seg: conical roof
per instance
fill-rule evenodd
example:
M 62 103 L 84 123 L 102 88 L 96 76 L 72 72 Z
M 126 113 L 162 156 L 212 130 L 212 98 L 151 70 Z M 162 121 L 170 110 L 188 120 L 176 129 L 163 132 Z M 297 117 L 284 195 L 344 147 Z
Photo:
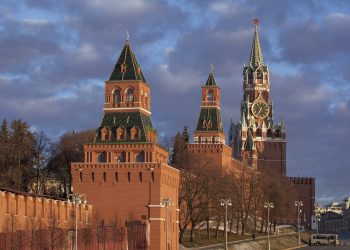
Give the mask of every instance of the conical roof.
M 212 64 L 211 66 L 211 70 L 206 83 L 205 86 L 216 86 L 216 82 L 214 76 L 214 68 Z
M 124 47 L 114 68 L 108 81 L 127 80 L 141 80 L 145 82 L 146 82 L 140 66 L 133 51 L 128 39 L 127 39 L 125 43 Z
M 255 25 L 255 31 L 252 45 L 250 57 L 250 61 L 249 63 L 251 68 L 256 68 L 262 65 L 263 65 L 263 57 L 260 44 L 258 33 L 258 30 L 259 20 L 255 18 L 253 21 Z

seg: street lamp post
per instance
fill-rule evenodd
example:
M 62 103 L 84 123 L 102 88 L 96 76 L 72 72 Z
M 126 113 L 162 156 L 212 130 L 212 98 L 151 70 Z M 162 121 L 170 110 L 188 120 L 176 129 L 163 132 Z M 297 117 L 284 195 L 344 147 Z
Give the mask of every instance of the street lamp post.
M 149 191 L 148 208 L 148 244 L 147 242 L 148 246 L 148 249 L 150 249 L 150 242 L 151 222 L 150 218 L 151 218 L 150 212 L 151 202 L 151 197 L 152 193 L 151 192 L 153 178 L 152 180 L 152 175 L 154 168 L 152 167 L 150 167 L 145 169 L 150 172 L 149 179 Z
M 161 202 L 161 205 L 165 207 L 166 211 L 165 219 L 166 227 L 166 250 L 168 250 L 168 207 L 171 205 L 173 205 L 173 202 L 171 198 L 163 198 Z
M 221 206 L 225 206 L 225 230 L 224 228 L 225 232 L 225 248 L 226 250 L 228 249 L 227 234 L 227 208 L 228 206 L 232 206 L 232 204 L 231 199 L 221 199 Z
M 70 200 L 71 199 L 74 204 L 75 216 L 75 239 L 74 243 L 75 247 L 75 250 L 78 250 L 77 243 L 78 228 L 77 224 L 77 204 L 86 203 L 86 198 L 85 200 L 86 195 L 85 194 L 71 193 L 73 194 L 68 194 L 68 200 Z
M 300 233 L 300 219 L 301 207 L 303 206 L 303 202 L 301 201 L 295 201 L 295 205 L 297 208 L 297 216 L 298 232 L 298 242 L 299 246 L 301 244 Z
M 273 202 L 266 202 L 265 201 L 264 206 L 267 210 L 267 216 L 268 216 L 267 220 L 267 224 L 268 230 L 267 229 L 268 235 L 268 250 L 270 250 L 270 230 L 269 223 L 270 209 L 273 208 L 274 208 L 274 206 Z
M 319 228 L 320 216 L 320 212 L 318 208 L 318 206 L 315 202 L 314 206 L 315 210 L 314 210 L 316 222 L 317 235 L 319 232 Z

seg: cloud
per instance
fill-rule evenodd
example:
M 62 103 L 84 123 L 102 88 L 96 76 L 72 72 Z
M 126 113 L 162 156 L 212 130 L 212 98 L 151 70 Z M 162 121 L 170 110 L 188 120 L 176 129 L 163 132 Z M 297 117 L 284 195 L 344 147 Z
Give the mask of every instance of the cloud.
M 271 94 L 274 100 L 275 120 L 279 120 L 283 112 L 287 122 L 288 152 L 288 174 L 314 176 L 317 180 L 317 194 L 318 198 L 340 197 L 348 193 L 347 178 L 350 174 L 345 156 L 349 139 L 350 107 L 349 35 L 346 31 L 350 23 L 348 12 L 350 5 L 347 1 L 337 1 L 337 5 L 331 5 L 325 1 L 284 1 L 282 6 L 278 0 L 255 1 L 191 1 L 180 0 L 156 1 L 134 0 L 130 1 L 64 0 L 60 1 L 46 0 L 28 0 L 24 1 L 8 1 L 0 6 L 0 119 L 22 118 L 40 130 L 44 130 L 56 139 L 63 131 L 97 127 L 102 113 L 104 89 L 104 83 L 111 71 L 124 43 L 127 29 L 130 34 L 133 47 L 146 78 L 152 89 L 151 99 L 154 123 L 160 134 L 171 137 L 186 124 L 192 132 L 199 116 L 200 104 L 200 88 L 208 77 L 210 64 L 214 64 L 216 80 L 221 89 L 222 115 L 226 132 L 231 118 L 239 120 L 239 107 L 242 96 L 242 65 L 248 62 L 254 28 L 250 20 L 257 16 L 260 20 L 259 33 L 265 61 L 269 66 L 271 74 Z
M 347 28 L 350 24 L 350 16 L 342 13 L 332 13 L 326 16 L 319 22 L 315 20 L 311 20 L 304 22 L 293 23 L 286 26 L 286 28 L 282 29 L 280 35 L 280 43 L 283 44 L 282 51 L 282 59 L 294 63 L 320 63 L 332 60 L 337 60 L 337 57 L 343 55 L 349 55 L 350 49 L 347 42 L 350 38 L 350 34 L 346 32 Z

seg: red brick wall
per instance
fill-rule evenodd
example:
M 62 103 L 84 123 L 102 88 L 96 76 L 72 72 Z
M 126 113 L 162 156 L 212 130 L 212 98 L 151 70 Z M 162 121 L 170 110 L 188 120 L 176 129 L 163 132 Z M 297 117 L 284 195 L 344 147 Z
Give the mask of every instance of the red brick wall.
M 50 226 L 53 220 L 57 221 L 57 227 L 63 229 L 70 228 L 73 222 L 74 206 L 71 202 L 42 197 L 37 197 L 32 194 L 18 193 L 6 191 L 0 191 L 0 232 L 8 232 L 10 224 L 16 223 L 15 230 L 25 230 L 31 227 L 31 224 L 40 222 L 44 228 Z M 90 224 L 92 216 L 92 205 L 83 205 L 81 204 L 77 206 L 78 222 L 79 227 Z
M 174 205 L 169 207 L 168 214 L 169 241 L 172 249 L 178 249 L 178 214 L 177 207 L 178 203 L 179 171 L 165 164 L 159 163 L 99 163 L 72 163 L 72 173 L 74 192 L 85 194 L 88 200 L 94 207 L 95 217 L 103 219 L 105 224 L 109 225 L 116 219 L 121 226 L 130 221 L 140 221 L 141 223 L 148 224 L 148 209 L 149 197 L 151 197 L 150 216 L 150 229 L 151 249 L 165 249 L 165 208 L 159 205 L 162 198 L 170 197 L 173 201 Z M 94 173 L 94 182 L 92 179 L 92 173 Z M 152 178 L 152 171 L 154 174 L 154 181 Z M 142 174 L 142 180 L 139 178 Z M 146 169 L 154 169 L 151 171 Z M 116 179 L 116 172 L 118 177 Z M 82 177 L 80 180 L 80 173 Z
M 311 227 L 311 217 L 314 212 L 315 194 L 315 178 L 301 177 L 289 177 L 290 182 L 293 184 L 297 192 L 298 196 L 298 200 L 302 201 L 303 203 L 301 219 L 302 226 L 303 224 L 305 228 L 310 229 Z M 305 215 L 306 221 L 304 221 L 304 213 Z

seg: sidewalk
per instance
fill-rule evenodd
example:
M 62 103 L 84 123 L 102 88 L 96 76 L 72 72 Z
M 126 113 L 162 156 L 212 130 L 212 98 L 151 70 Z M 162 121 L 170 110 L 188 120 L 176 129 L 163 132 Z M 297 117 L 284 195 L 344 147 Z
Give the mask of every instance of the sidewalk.
M 217 244 L 208 246 L 197 247 L 185 248 L 184 246 L 180 245 L 180 249 L 185 250 L 183 249 L 199 250 L 203 250 L 208 249 L 206 250 L 213 249 L 218 249 L 222 248 L 223 250 L 225 247 L 225 243 L 221 243 Z M 268 237 L 266 236 L 262 236 L 255 238 L 255 240 L 251 239 L 247 239 L 235 241 L 230 241 L 228 242 L 228 246 L 230 246 L 243 243 L 256 242 L 264 240 L 267 240 Z M 271 235 L 270 238 L 271 239 L 280 238 L 284 238 L 282 237 L 298 234 L 296 233 L 288 233 L 290 234 Z

